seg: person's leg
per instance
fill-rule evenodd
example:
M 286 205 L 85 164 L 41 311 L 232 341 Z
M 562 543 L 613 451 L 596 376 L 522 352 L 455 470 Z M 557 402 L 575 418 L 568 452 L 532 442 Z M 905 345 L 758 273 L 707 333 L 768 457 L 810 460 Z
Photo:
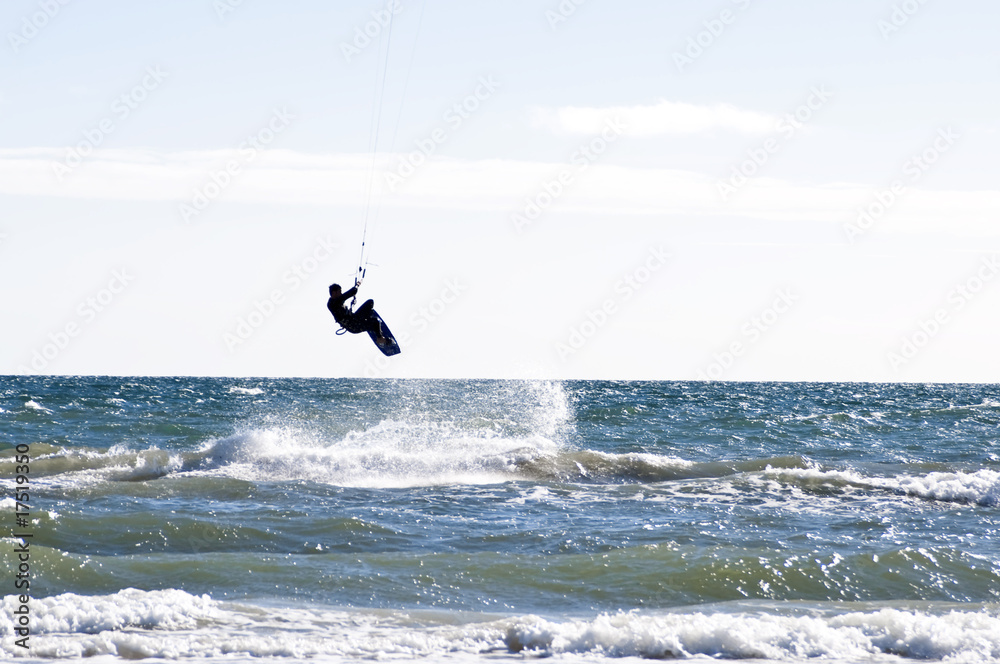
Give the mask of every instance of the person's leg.
M 363 318 L 357 320 L 363 320 L 365 331 L 373 333 L 376 338 L 376 343 L 381 346 L 387 345 L 391 341 L 384 335 L 381 322 L 378 316 L 370 306 L 367 311 L 367 315 Z M 370 300 L 364 304 L 371 304 Z M 359 312 L 362 310 L 359 307 Z
M 359 307 L 355 313 L 355 319 L 361 321 L 365 331 L 370 331 L 376 335 L 376 343 L 382 345 L 388 343 L 388 339 L 383 336 L 382 328 L 378 317 L 373 308 L 374 305 L 373 300 L 369 299 Z
M 368 320 L 366 331 L 369 331 L 374 334 L 376 343 L 381 346 L 389 343 L 389 339 L 383 336 L 382 329 L 378 319 L 373 317 Z

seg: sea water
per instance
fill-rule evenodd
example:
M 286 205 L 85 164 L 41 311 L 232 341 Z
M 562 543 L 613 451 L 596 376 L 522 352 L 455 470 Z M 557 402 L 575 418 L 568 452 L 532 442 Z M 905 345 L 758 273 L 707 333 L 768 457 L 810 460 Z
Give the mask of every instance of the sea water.
M 0 517 L 4 522 L 0 659 L 96 658 L 99 662 L 138 658 L 308 661 L 404 660 L 470 662 L 554 658 L 590 662 L 619 658 L 742 659 L 763 662 L 1000 661 L 1000 385 L 953 385 L 47 377 L 0 377 Z M 14 587 L 25 564 L 30 596 Z

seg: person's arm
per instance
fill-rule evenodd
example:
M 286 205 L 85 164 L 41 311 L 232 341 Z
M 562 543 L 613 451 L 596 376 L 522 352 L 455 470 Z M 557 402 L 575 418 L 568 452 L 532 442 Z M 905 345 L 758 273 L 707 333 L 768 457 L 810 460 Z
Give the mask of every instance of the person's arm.
M 352 287 L 351 289 L 337 297 L 331 297 L 328 302 L 328 308 L 332 311 L 336 308 L 343 308 L 345 303 L 357 294 L 357 287 Z

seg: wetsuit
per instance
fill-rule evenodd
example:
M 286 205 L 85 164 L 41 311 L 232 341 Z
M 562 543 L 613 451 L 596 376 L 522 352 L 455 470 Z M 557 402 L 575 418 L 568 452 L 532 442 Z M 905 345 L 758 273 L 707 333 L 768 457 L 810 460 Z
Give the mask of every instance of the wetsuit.
M 379 323 L 373 309 L 374 304 L 372 299 L 366 300 L 356 311 L 351 312 L 346 305 L 347 301 L 356 295 L 358 287 L 353 287 L 338 297 L 331 296 L 328 301 L 327 306 L 337 323 L 349 332 L 355 334 L 366 332 L 373 332 L 378 336 L 382 336 Z

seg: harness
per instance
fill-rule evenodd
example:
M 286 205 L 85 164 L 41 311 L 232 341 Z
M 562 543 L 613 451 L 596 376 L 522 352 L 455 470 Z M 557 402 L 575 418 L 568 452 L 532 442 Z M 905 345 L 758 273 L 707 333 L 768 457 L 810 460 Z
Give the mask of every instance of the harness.
M 357 298 L 356 293 L 349 308 L 348 306 L 343 308 L 347 311 L 349 316 L 353 315 L 354 302 L 355 302 Z M 349 332 L 349 330 L 341 323 L 341 327 L 334 333 L 339 336 Z

